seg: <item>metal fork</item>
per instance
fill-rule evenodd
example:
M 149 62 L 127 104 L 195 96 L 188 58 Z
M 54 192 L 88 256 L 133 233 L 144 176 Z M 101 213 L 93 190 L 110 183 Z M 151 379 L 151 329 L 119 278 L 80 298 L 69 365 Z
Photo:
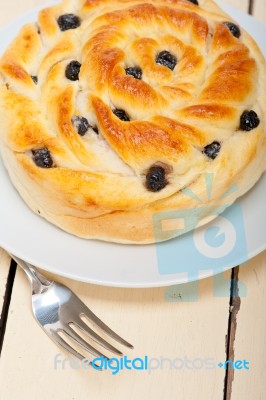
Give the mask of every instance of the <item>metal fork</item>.
M 12 257 L 20 267 L 24 270 L 32 286 L 32 306 L 34 315 L 37 321 L 49 337 L 58 345 L 62 347 L 80 360 L 84 360 L 86 358 L 77 351 L 62 338 L 58 333 L 62 332 L 73 341 L 95 357 L 104 357 L 110 359 L 97 350 L 80 336 L 71 326 L 72 324 L 93 340 L 111 352 L 120 356 L 124 355 L 121 351 L 117 349 L 102 338 L 80 318 L 84 317 L 95 324 L 111 337 L 121 344 L 131 349 L 134 347 L 122 338 L 112 330 L 95 315 L 69 288 L 57 282 L 50 281 L 38 271 L 33 265 L 29 264 L 15 256 Z

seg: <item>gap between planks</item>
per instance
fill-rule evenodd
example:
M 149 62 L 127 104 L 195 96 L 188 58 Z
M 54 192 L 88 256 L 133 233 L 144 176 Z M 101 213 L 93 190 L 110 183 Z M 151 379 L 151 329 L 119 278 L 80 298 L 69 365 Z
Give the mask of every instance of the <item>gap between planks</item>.
M 231 281 L 230 296 L 229 311 L 228 330 L 226 338 L 226 360 L 231 360 L 233 363 L 235 360 L 235 355 L 234 346 L 236 337 L 237 321 L 237 316 L 240 310 L 241 300 L 239 294 L 239 266 L 232 269 Z M 234 376 L 234 370 L 229 367 L 229 364 L 225 371 L 224 394 L 223 400 L 231 400 L 232 391 Z
M 4 300 L 1 314 L 0 319 L 0 356 L 1 358 L 1 353 L 4 341 L 4 338 L 5 334 L 8 315 L 11 299 L 13 287 L 16 271 L 17 266 L 13 259 L 10 262 L 10 266 L 8 275 L 7 279 L 6 288 L 4 296 Z
M 249 4 L 248 11 L 249 14 L 252 15 L 254 10 L 254 0 L 249 0 Z

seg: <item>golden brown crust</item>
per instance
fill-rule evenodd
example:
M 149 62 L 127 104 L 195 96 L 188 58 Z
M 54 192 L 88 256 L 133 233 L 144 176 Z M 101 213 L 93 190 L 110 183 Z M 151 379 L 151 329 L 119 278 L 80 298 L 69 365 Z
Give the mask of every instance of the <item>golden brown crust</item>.
M 265 61 L 256 44 L 242 28 L 240 38 L 235 37 L 224 23 L 232 20 L 211 0 L 200 0 L 197 6 L 186 0 L 92 0 L 64 0 L 60 4 L 41 11 L 37 24 L 26 24 L 0 60 L 1 89 L 0 93 L 1 153 L 13 183 L 29 206 L 52 223 L 78 236 L 127 243 L 147 243 L 179 235 L 176 231 L 156 233 L 155 220 L 157 215 L 176 211 L 197 210 L 197 222 L 203 224 L 217 208 L 219 212 L 252 187 L 266 169 L 265 140 L 266 69 Z M 146 177 L 152 166 L 162 166 L 166 175 L 166 187 L 154 192 L 147 189 Z M 48 147 L 53 160 L 53 168 L 40 168 L 34 163 L 32 151 Z M 57 21 L 60 16 L 70 12 L 81 18 L 81 27 L 61 32 Z M 260 119 L 260 124 L 249 132 L 240 128 L 240 118 L 245 110 L 254 110 Z M 158 53 L 165 50 L 176 56 L 177 64 L 173 70 L 154 62 Z M 74 59 L 81 64 L 79 80 L 71 81 L 64 76 L 67 65 Z M 80 136 L 72 120 L 73 116 L 85 116 L 91 126 L 85 136 Z M 204 147 L 216 141 L 222 146 L 215 160 L 203 154 Z M 142 80 L 125 73 L 125 68 L 139 66 L 142 70 Z M 124 110 L 131 120 L 126 122 L 119 119 L 113 112 L 115 108 Z M 206 179 L 212 176 L 212 195 L 209 199 L 206 192 Z M 237 188 L 225 199 L 220 199 L 234 184 Z M 38 77 L 38 85 L 34 83 L 32 76 Z M 92 130 L 96 125 L 99 131 L 98 135 Z M 206 206 L 200 210 L 201 204 L 198 199 Z

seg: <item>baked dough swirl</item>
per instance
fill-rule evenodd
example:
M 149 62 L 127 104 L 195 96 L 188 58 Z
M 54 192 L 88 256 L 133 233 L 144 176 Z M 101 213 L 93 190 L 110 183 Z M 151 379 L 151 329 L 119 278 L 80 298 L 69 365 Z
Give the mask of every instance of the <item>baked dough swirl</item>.
M 264 59 L 253 39 L 211 0 L 64 0 L 59 4 L 41 11 L 37 22 L 25 25 L 0 59 L 0 144 L 2 157 L 13 183 L 22 197 L 31 209 L 62 229 L 81 237 L 124 243 L 147 243 L 168 239 L 192 228 L 155 231 L 154 217 L 177 211 L 179 216 L 190 210 L 199 225 L 214 217 L 218 205 L 219 212 L 249 190 L 257 181 L 266 168 L 265 145 L 266 68 Z M 206 177 L 212 177 L 212 196 L 206 189 Z

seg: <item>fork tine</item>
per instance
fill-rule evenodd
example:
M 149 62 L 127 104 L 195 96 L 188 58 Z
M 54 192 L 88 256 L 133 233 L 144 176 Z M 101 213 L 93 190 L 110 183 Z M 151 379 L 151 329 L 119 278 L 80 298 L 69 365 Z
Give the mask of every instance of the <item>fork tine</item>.
M 114 347 L 105 340 L 102 338 L 95 332 L 86 324 L 80 319 L 78 320 L 73 320 L 73 324 L 79 328 L 82 331 L 88 335 L 91 339 L 95 341 L 106 349 L 118 355 L 122 356 L 124 354 L 123 353 Z
M 126 341 L 117 334 L 112 330 L 94 314 L 87 306 L 83 303 L 82 311 L 80 315 L 82 316 L 83 315 L 89 320 L 91 320 L 99 327 L 111 337 L 121 344 L 129 348 L 133 349 L 134 347 L 130 343 Z
M 74 349 L 62 338 L 60 336 L 56 331 L 52 330 L 51 332 L 51 336 L 53 340 L 54 340 L 57 345 L 59 345 L 69 352 L 77 358 L 81 360 L 83 360 L 86 358 Z
M 88 352 L 95 356 L 96 358 L 99 357 L 103 357 L 109 360 L 109 358 L 96 349 L 88 343 L 79 335 L 68 325 L 65 325 L 63 328 L 63 332 L 69 337 L 74 340 L 74 341 Z

